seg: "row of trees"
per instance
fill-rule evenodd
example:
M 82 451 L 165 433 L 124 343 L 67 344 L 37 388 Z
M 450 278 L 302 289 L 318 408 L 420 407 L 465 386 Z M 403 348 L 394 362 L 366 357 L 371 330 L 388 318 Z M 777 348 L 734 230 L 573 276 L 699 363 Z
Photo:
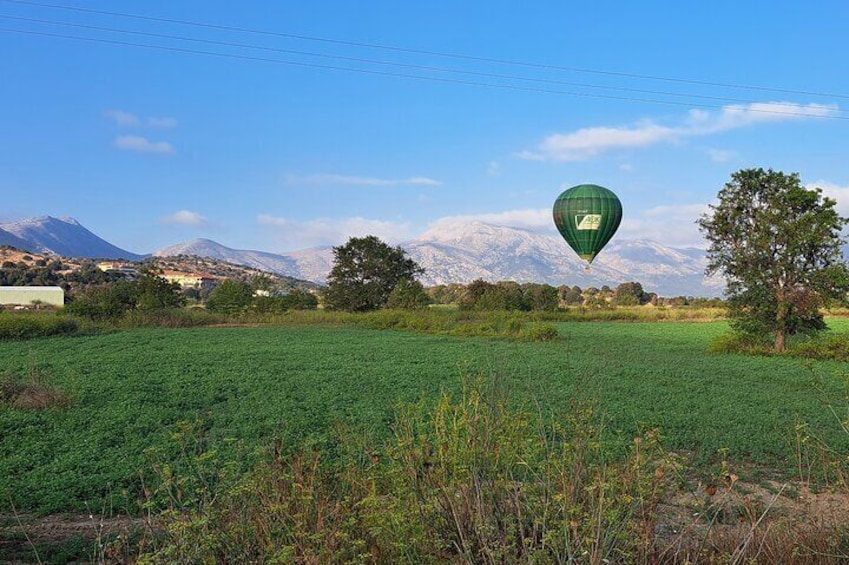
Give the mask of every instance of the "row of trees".
M 707 274 L 719 273 L 726 278 L 729 314 L 735 331 L 758 337 L 773 333 L 775 349 L 781 351 L 786 347 L 786 336 L 797 332 L 821 330 L 825 327 L 820 309 L 827 301 L 846 301 L 849 290 L 849 270 L 842 253 L 842 231 L 849 221 L 838 214 L 835 200 L 823 196 L 821 190 L 804 188 L 798 175 L 760 169 L 739 170 L 718 194 L 718 203 L 697 221 L 709 244 Z M 335 261 L 325 296 L 327 308 L 354 311 L 370 310 L 388 305 L 394 292 L 415 297 L 414 304 L 424 303 L 423 291 L 414 279 L 423 271 L 400 247 L 391 248 L 372 235 L 365 238 L 352 238 L 346 245 L 334 248 Z M 463 309 L 545 310 L 557 308 L 562 303 L 634 305 L 658 302 L 658 296 L 646 293 L 638 282 L 623 283 L 610 294 L 584 291 L 576 287 L 561 290 L 547 285 L 494 284 L 479 279 L 453 295 Z M 451 292 L 444 287 L 431 294 L 443 298 Z
M 718 203 L 697 221 L 709 244 L 707 274 L 719 273 L 727 279 L 727 306 L 734 330 L 757 338 L 773 334 L 775 350 L 784 350 L 787 336 L 799 332 L 813 332 L 826 327 L 820 309 L 830 301 L 846 301 L 849 290 L 849 270 L 842 253 L 842 231 L 849 221 L 838 214 L 835 200 L 823 196 L 821 190 L 804 188 L 798 175 L 760 169 L 739 170 L 718 194 Z M 449 285 L 425 290 L 417 278 L 424 270 L 399 247 L 391 247 L 374 236 L 350 239 L 345 245 L 333 248 L 335 259 L 324 295 L 326 309 L 358 312 L 384 308 L 423 308 L 433 301 L 458 303 L 462 309 L 495 310 L 553 310 L 565 304 L 589 306 L 663 304 L 665 300 L 645 291 L 639 282 L 626 282 L 614 288 L 553 287 L 545 284 L 490 283 L 479 279 L 467 285 Z M 9 262 L 0 266 L 0 284 L 61 284 L 67 288 L 72 281 L 90 287 L 70 304 L 69 310 L 94 318 L 118 316 L 130 309 L 158 309 L 185 305 L 183 290 L 147 270 L 135 281 L 113 281 L 95 268 L 85 268 L 71 275 L 62 272 L 62 262 L 42 260 L 35 268 Z M 277 312 L 295 308 L 316 308 L 317 297 L 303 291 L 280 296 L 261 288 L 260 277 L 253 283 L 226 279 L 207 296 L 208 309 L 229 314 L 249 309 L 261 312 Z M 682 297 L 673 301 L 686 304 L 689 299 Z

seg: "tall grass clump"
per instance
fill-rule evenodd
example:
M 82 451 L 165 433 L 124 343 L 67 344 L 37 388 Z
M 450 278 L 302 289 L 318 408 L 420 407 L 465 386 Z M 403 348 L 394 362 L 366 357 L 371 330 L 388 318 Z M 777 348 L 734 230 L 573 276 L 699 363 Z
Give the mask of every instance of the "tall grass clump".
M 55 312 L 33 313 L 18 313 L 0 312 L 0 340 L 20 340 L 59 335 L 74 335 L 80 328 L 78 322 L 73 318 Z
M 515 406 L 502 389 L 473 378 L 458 397 L 445 395 L 433 405 L 424 401 L 399 407 L 391 439 L 381 444 L 369 443 L 358 433 L 340 432 L 334 455 L 320 449 L 302 448 L 287 454 L 277 447 L 260 465 L 241 477 L 213 470 L 217 456 L 211 451 L 189 454 L 189 462 L 179 465 L 191 479 L 174 472 L 176 465 L 158 466 L 157 481 L 149 490 L 148 507 L 158 527 L 158 535 L 148 540 L 141 563 L 257 562 L 308 563 L 650 563 L 659 552 L 654 535 L 657 506 L 674 473 L 675 462 L 663 455 L 654 432 L 628 441 L 622 456 L 613 456 L 601 446 L 601 423 L 590 402 L 576 402 L 568 413 L 546 418 L 533 406 Z
M 43 410 L 51 408 L 67 408 L 72 404 L 69 396 L 53 385 L 50 371 L 35 364 L 30 364 L 25 375 L 22 375 L 8 371 L 0 376 L 0 405 L 5 405 L 11 408 L 26 410 Z
M 198 308 L 164 308 L 160 309 L 140 310 L 130 310 L 121 317 L 114 320 L 114 324 L 122 328 L 151 327 L 180 328 L 206 326 L 225 323 L 229 320 L 226 316 Z

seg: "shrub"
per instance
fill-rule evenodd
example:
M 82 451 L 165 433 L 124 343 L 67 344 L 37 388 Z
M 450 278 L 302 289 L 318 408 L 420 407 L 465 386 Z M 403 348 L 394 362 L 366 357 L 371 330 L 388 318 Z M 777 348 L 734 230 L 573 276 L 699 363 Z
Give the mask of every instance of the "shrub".
M 533 324 L 526 329 L 525 336 L 529 341 L 554 341 L 558 339 L 559 333 L 555 325 L 548 323 L 543 323 L 541 324 Z
M 11 340 L 28 339 L 58 335 L 71 335 L 77 333 L 79 326 L 75 319 L 55 313 L 41 313 L 37 314 L 23 313 L 12 313 L 0 312 L 0 339 Z
M 751 334 L 736 332 L 730 332 L 716 337 L 711 340 L 708 350 L 711 353 L 734 353 L 757 354 L 771 354 L 771 348 L 769 340 L 761 336 L 756 336 Z
M 14 408 L 28 410 L 40 410 L 57 407 L 66 409 L 71 403 L 70 398 L 64 393 L 50 384 L 50 373 L 35 365 L 31 365 L 25 377 L 9 372 L 0 377 L 0 402 Z
M 849 335 L 845 334 L 832 334 L 819 336 L 794 346 L 787 352 L 792 356 L 835 361 L 849 362 Z
M 207 301 L 207 309 L 211 311 L 226 314 L 233 314 L 247 310 L 253 298 L 253 292 L 249 284 L 243 281 L 232 279 L 226 279 L 216 286 L 211 292 Z
M 119 320 L 118 325 L 125 328 L 142 327 L 158 327 L 179 328 L 205 326 L 222 323 L 226 321 L 225 317 L 215 313 L 196 308 L 167 308 L 154 310 L 133 310 L 128 312 Z
M 599 443 L 600 423 L 590 403 L 576 401 L 568 413 L 547 420 L 535 409 L 511 404 L 506 389 L 480 379 L 470 379 L 459 397 L 444 396 L 433 405 L 423 402 L 401 406 L 393 428 L 393 437 L 380 446 L 369 442 L 359 433 L 340 431 L 335 458 L 322 449 L 306 447 L 287 455 L 277 444 L 267 460 L 242 477 L 197 442 L 182 450 L 182 461 L 156 464 L 158 480 L 147 503 L 162 531 L 141 559 L 146 563 L 199 562 L 380 563 L 545 563 L 590 562 L 648 562 L 657 549 L 652 527 L 658 501 L 673 476 L 676 462 L 663 456 L 653 432 L 629 442 L 624 456 L 613 461 Z

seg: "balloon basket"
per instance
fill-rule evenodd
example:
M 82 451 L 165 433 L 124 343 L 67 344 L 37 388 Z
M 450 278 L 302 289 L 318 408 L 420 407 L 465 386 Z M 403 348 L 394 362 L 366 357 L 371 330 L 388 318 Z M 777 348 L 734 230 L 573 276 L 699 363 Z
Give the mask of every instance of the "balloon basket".
M 590 265 L 586 265 L 583 270 L 585 274 L 590 274 L 591 272 L 591 267 Z

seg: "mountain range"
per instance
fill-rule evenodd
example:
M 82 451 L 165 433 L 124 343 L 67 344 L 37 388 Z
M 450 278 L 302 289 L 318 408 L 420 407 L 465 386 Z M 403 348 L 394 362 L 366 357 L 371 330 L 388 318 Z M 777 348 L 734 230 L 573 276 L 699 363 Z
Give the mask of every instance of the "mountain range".
M 108 258 L 116 259 L 139 260 L 145 256 L 132 253 L 114 246 L 91 232 L 74 219 L 69 217 L 56 218 L 49 216 L 44 216 L 6 223 L 0 223 L 0 245 L 7 245 L 32 252 L 52 254 L 67 257 Z
M 665 296 L 719 296 L 725 284 L 719 277 L 705 278 L 704 273 L 706 262 L 704 251 L 692 248 L 676 249 L 652 241 L 613 239 L 587 272 L 584 264 L 558 236 L 512 227 L 473 221 L 441 225 L 401 244 L 410 257 L 426 269 L 421 281 L 427 286 L 452 283 L 468 283 L 475 279 L 546 283 L 554 285 L 611 286 L 630 281 L 639 281 L 646 290 Z M 47 216 L 0 224 L 0 244 L 36 252 L 75 257 L 141 260 L 144 256 L 121 249 L 98 237 L 72 218 L 57 218 Z M 320 247 L 278 254 L 261 251 L 233 249 L 207 239 L 195 239 L 154 251 L 152 255 L 162 257 L 183 255 L 205 257 L 317 283 L 324 283 L 333 263 L 332 247 Z

